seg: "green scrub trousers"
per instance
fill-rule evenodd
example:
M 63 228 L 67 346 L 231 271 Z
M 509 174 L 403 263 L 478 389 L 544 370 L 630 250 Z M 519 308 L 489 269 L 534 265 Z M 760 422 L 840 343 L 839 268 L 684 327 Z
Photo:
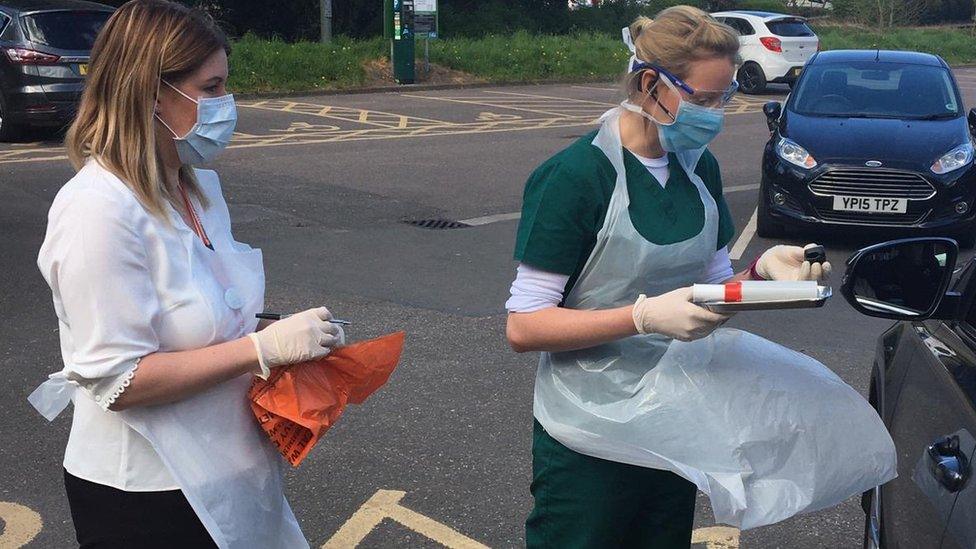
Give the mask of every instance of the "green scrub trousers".
M 541 425 L 535 420 L 533 442 L 533 479 L 531 490 L 536 504 L 526 523 L 527 548 L 571 549 L 576 548 L 612 548 L 685 549 L 690 548 L 697 490 L 694 484 L 670 472 L 624 464 L 583 455 L 567 448 L 547 434 Z

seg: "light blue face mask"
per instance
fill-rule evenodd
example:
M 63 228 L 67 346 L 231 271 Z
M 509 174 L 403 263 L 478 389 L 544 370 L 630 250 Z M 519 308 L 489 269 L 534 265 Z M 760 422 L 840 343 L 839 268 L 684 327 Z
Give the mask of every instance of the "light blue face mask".
M 214 98 L 202 98 L 195 100 L 171 84 L 163 80 L 162 82 L 197 105 L 197 121 L 187 134 L 181 137 L 168 126 L 157 114 L 156 118 L 172 133 L 179 158 L 182 163 L 197 166 L 210 162 L 229 145 L 236 126 L 237 116 L 236 106 L 233 95 L 226 95 Z
M 712 108 L 694 104 L 683 99 L 675 86 L 670 82 L 668 78 L 662 75 L 658 79 L 658 83 L 663 81 L 679 98 L 679 105 L 676 113 L 671 114 L 658 102 L 659 106 L 674 120 L 668 124 L 662 123 L 643 110 L 642 106 L 626 100 L 620 104 L 625 109 L 640 115 L 653 122 L 657 128 L 659 139 L 662 147 L 665 151 L 672 152 L 702 148 L 712 141 L 721 131 L 724 121 L 724 108 Z M 650 97 L 651 89 L 645 97 Z

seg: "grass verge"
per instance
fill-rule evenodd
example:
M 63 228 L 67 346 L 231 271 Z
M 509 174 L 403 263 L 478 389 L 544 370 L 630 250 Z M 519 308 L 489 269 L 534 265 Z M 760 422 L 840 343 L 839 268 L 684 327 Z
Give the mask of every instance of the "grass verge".
M 442 68 L 469 74 L 472 81 L 505 82 L 522 82 L 569 79 L 615 80 L 620 77 L 629 54 L 618 37 L 594 33 L 565 36 L 537 35 L 520 32 L 511 35 L 433 40 L 430 45 L 431 62 Z M 237 93 L 286 92 L 304 92 L 360 88 L 365 86 L 392 85 L 390 81 L 378 81 L 366 67 L 388 56 L 389 45 L 386 39 L 354 40 L 341 37 L 329 45 L 308 42 L 288 43 L 246 36 L 233 44 L 230 87 Z M 976 63 L 976 38 L 968 30 L 947 28 L 907 28 L 888 30 L 882 33 L 859 27 L 822 25 L 815 27 L 825 49 L 848 49 L 873 48 L 923 51 L 938 54 L 951 64 Z M 422 56 L 422 44 L 418 42 L 417 53 Z

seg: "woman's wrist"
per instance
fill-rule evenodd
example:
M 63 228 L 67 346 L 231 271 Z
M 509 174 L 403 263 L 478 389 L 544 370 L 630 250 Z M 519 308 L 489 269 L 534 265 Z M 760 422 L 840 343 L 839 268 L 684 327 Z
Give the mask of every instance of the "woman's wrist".
M 750 265 L 747 271 L 751 280 L 758 281 L 763 281 L 768 280 L 767 278 L 758 272 L 757 267 L 762 255 L 756 257 Z
M 237 339 L 237 342 L 240 348 L 240 361 L 242 373 L 254 374 L 257 375 L 262 373 L 263 369 L 260 362 L 260 352 L 257 343 L 250 334 Z

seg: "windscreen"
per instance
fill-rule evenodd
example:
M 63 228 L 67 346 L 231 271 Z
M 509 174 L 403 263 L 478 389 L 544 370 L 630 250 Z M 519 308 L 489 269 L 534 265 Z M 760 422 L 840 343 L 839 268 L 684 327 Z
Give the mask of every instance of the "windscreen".
M 961 114 L 961 103 L 949 73 L 944 67 L 866 61 L 861 62 L 813 64 L 807 67 L 791 98 L 789 108 L 799 114 L 813 116 L 875 118 L 923 119 L 953 118 Z
M 22 19 L 28 39 L 37 44 L 65 50 L 91 50 L 98 33 L 111 14 L 107 12 L 61 11 L 30 14 L 25 16 Z
M 816 36 L 814 32 L 803 20 L 795 19 L 784 19 L 782 20 L 768 21 L 766 24 L 767 28 L 774 34 L 781 37 L 811 37 Z

